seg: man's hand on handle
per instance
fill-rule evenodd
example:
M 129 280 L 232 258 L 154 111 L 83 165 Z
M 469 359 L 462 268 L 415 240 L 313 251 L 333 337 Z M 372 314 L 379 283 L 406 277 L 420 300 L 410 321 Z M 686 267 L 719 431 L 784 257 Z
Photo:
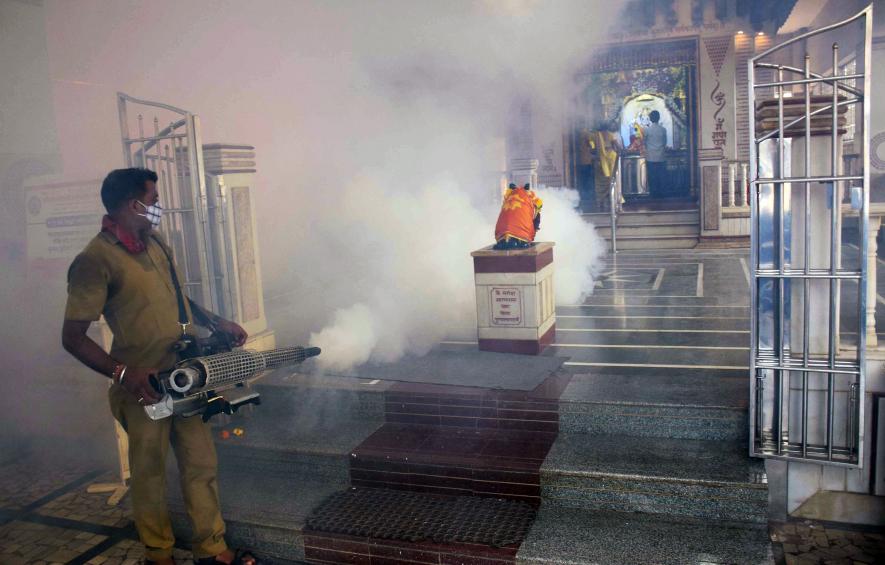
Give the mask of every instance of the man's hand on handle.
M 126 371 L 121 385 L 124 389 L 135 397 L 141 405 L 148 405 L 156 403 L 162 398 L 160 394 L 151 384 L 151 378 L 156 379 L 157 375 L 159 371 L 152 368 L 142 368 L 128 367 Z
M 231 344 L 236 347 L 242 346 L 246 341 L 249 335 L 241 326 L 234 322 L 220 318 L 218 318 L 215 322 L 216 329 L 221 332 L 229 336 Z

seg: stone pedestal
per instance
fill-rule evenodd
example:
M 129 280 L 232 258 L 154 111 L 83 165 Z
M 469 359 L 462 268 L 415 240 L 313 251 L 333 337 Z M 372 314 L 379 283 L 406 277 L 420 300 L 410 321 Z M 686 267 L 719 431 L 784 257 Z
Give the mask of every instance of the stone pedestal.
M 479 349 L 485 351 L 538 355 L 555 340 L 555 302 L 553 282 L 553 243 L 539 242 L 529 249 L 505 251 L 496 251 L 490 246 L 473 252 L 476 290 L 478 335 Z

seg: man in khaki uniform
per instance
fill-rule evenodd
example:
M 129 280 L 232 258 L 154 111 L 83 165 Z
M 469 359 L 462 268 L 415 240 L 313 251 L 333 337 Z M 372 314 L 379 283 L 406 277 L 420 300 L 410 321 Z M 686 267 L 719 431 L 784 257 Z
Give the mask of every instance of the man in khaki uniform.
M 220 511 L 216 474 L 217 460 L 210 427 L 199 418 L 172 417 L 155 421 L 148 418 L 143 407 L 161 399 L 149 382 L 150 377 L 173 366 L 177 358 L 172 346 L 182 335 L 171 252 L 155 230 L 162 214 L 158 201 L 155 172 L 144 169 L 121 169 L 110 172 L 102 184 L 101 197 L 107 212 L 100 232 L 73 261 L 68 273 L 68 297 L 61 341 L 66 350 L 89 367 L 113 380 L 109 393 L 111 411 L 129 435 L 130 482 L 135 525 L 146 550 L 146 563 L 171 564 L 174 539 L 166 505 L 165 462 L 171 444 L 177 459 L 186 508 L 194 530 L 194 557 L 202 563 L 256 563 L 252 555 L 230 551 L 224 540 L 225 526 Z M 230 335 L 235 345 L 243 345 L 247 334 L 238 324 L 222 319 L 185 299 L 187 317 Z M 86 335 L 89 325 L 103 314 L 115 338 L 109 356 Z

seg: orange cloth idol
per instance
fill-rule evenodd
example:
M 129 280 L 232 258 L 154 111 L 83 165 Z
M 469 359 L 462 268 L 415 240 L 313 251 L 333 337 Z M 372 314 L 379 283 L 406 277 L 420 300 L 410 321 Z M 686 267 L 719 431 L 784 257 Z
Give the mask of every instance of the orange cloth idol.
M 527 243 L 533 241 L 540 224 L 540 212 L 543 202 L 529 188 L 528 184 L 521 188 L 511 184 L 504 196 L 502 207 L 495 227 L 495 238 L 497 242 L 512 239 Z

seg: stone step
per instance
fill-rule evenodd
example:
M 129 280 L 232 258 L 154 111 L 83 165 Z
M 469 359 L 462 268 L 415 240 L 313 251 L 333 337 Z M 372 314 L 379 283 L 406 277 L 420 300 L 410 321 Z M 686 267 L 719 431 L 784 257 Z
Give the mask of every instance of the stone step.
M 572 325 L 567 327 L 593 327 L 604 320 L 615 320 L 626 329 L 630 329 L 629 323 L 640 324 L 636 327 L 658 328 L 665 329 L 667 323 L 671 322 L 688 325 L 676 327 L 692 327 L 691 324 L 698 324 L 696 329 L 704 329 L 703 323 L 723 322 L 713 327 L 719 329 L 728 329 L 749 330 L 749 306 L 722 306 L 691 298 L 668 298 L 624 296 L 626 304 L 615 304 L 612 297 L 600 293 L 589 297 L 585 304 L 562 306 L 557 307 L 557 328 L 565 321 Z
M 329 496 L 343 488 L 341 484 L 305 477 L 295 480 L 287 473 L 280 474 L 265 470 L 234 468 L 221 464 L 219 472 L 219 490 L 222 510 L 227 527 L 226 540 L 234 547 L 254 548 L 262 560 L 273 564 L 304 561 L 304 541 L 302 533 L 307 516 Z M 183 501 L 178 488 L 170 488 L 169 509 L 177 539 L 190 539 L 190 528 Z M 170 484 L 177 484 L 177 478 L 173 475 L 169 480 Z
M 282 411 L 280 415 L 293 414 L 302 414 L 306 411 L 325 411 L 334 413 L 339 419 L 346 418 L 357 420 L 383 420 L 384 410 L 384 393 L 394 383 L 386 381 L 327 375 L 320 375 L 280 370 L 256 381 L 253 386 L 262 396 L 262 409 L 267 408 Z
M 650 223 L 666 223 L 670 222 L 693 223 L 698 224 L 699 220 L 699 212 L 696 208 L 695 210 L 671 210 L 651 211 L 631 212 L 633 211 L 620 212 L 617 217 L 618 225 L 640 225 Z M 610 213 L 587 213 L 582 215 L 585 219 L 598 227 L 610 225 Z
M 556 432 L 490 428 L 471 428 L 454 426 L 387 423 L 355 450 L 351 459 L 351 482 L 353 486 L 417 491 L 445 495 L 469 495 L 501 497 L 536 505 L 540 503 L 540 469 L 547 454 L 556 437 Z
M 659 222 L 644 224 L 622 224 L 619 222 L 617 226 L 617 234 L 618 238 L 630 236 L 643 236 L 647 237 L 658 236 L 669 236 L 680 235 L 697 237 L 699 232 L 699 226 L 697 222 L 679 222 L 663 223 Z M 611 232 L 610 225 L 604 224 L 596 227 L 596 231 L 599 236 L 610 240 Z
M 738 345 L 742 342 L 749 342 L 749 332 L 740 330 L 707 330 L 700 332 L 695 332 L 682 330 L 668 331 L 660 331 L 656 328 L 643 331 L 637 328 L 629 329 L 585 327 L 565 327 L 573 324 L 561 324 L 562 320 L 557 319 L 556 336 L 558 341 L 565 343 L 595 345 L 646 345 L 651 346 L 660 345 L 709 347 Z
M 552 354 L 570 358 L 567 363 L 593 363 L 597 367 L 632 365 L 636 364 L 670 367 L 695 367 L 700 369 L 721 368 L 748 371 L 749 349 L 744 340 L 732 346 L 699 346 L 609 346 L 576 342 L 574 335 L 562 333 L 556 335 L 556 341 L 550 348 Z
M 767 520 L 768 493 L 762 461 L 749 458 L 744 442 L 699 440 L 574 433 L 560 433 L 541 469 L 541 493 L 545 504 L 574 508 L 636 512 L 764 524 Z
M 661 564 L 697 565 L 702 564 L 767 565 L 775 563 L 766 526 L 728 523 L 712 523 L 708 520 L 679 519 L 602 510 L 588 510 L 544 504 L 517 555 L 517 565 L 555 564 L 560 565 L 616 565 Z
M 717 440 L 744 440 L 747 435 L 747 408 L 748 386 L 746 378 L 711 378 L 707 375 L 697 375 L 575 374 L 559 401 L 560 431 L 575 433 L 628 435 L 630 436 Z
M 305 476 L 321 476 L 334 484 L 347 485 L 349 478 L 349 457 L 354 448 L 383 424 L 383 395 L 379 390 L 371 392 L 355 389 L 338 380 L 306 378 L 302 375 L 274 376 L 266 381 L 260 379 L 253 387 L 261 394 L 262 404 L 216 422 L 216 445 L 221 466 L 282 474 L 298 479 Z M 233 434 L 234 429 L 242 430 L 242 435 Z M 224 430 L 228 432 L 223 440 L 221 435 Z
M 748 316 L 749 308 L 746 300 L 736 300 L 724 301 L 718 296 L 705 296 L 677 295 L 660 295 L 624 293 L 601 293 L 599 288 L 579 304 L 565 305 L 558 305 L 557 312 L 564 307 L 598 307 L 602 306 L 623 308 L 622 315 L 634 315 L 627 309 L 640 307 L 647 308 L 651 307 L 655 308 L 659 307 L 670 308 L 673 313 L 670 315 L 677 315 L 678 307 L 697 308 L 713 307 L 720 308 L 733 308 L 737 315 Z M 699 312 L 702 316 L 709 315 Z M 685 314 L 690 316 L 694 314 Z
M 272 472 L 289 476 L 294 481 L 306 476 L 315 476 L 339 485 L 346 485 L 349 478 L 349 459 L 351 451 L 382 424 L 357 421 L 315 424 L 311 422 L 303 426 L 290 428 L 270 418 L 259 416 L 254 416 L 247 419 L 237 420 L 226 426 L 227 430 L 237 427 L 244 430 L 244 436 L 238 437 L 232 434 L 229 438 L 217 440 L 216 447 L 220 466 L 232 468 L 251 469 L 257 473 Z
M 693 249 L 698 243 L 698 235 L 652 235 L 648 236 L 642 235 L 630 235 L 622 236 L 619 234 L 617 240 L 617 250 L 655 249 Z

